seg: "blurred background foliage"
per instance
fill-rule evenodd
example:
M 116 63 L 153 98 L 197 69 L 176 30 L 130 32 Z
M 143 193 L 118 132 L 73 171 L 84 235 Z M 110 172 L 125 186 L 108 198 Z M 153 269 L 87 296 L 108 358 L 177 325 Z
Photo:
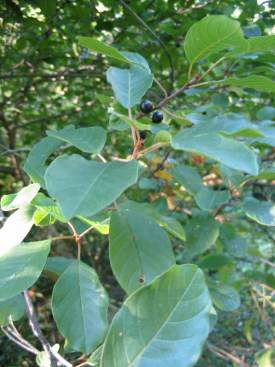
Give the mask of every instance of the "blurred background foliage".
M 136 1 L 104 0 L 100 1 L 82 0 L 1 0 L 0 8 L 0 195 L 18 190 L 29 181 L 22 171 L 23 163 L 32 146 L 42 137 L 47 129 L 59 129 L 70 123 L 79 126 L 101 125 L 111 130 L 114 122 L 110 116 L 110 106 L 119 110 L 105 76 L 108 65 L 106 58 L 92 53 L 77 44 L 78 35 L 91 36 L 127 51 L 138 52 L 146 58 L 156 78 L 170 91 L 182 86 L 186 80 L 188 65 L 183 48 L 183 42 L 187 31 L 192 24 L 209 14 L 222 14 L 235 18 L 240 22 L 247 37 L 271 34 L 274 29 L 275 1 L 237 0 L 218 1 L 170 0 L 142 0 Z M 244 218 L 237 205 L 240 193 L 237 188 L 232 195 L 234 203 L 234 216 L 230 217 L 233 206 L 228 205 L 220 215 L 222 222 L 227 215 L 231 222 L 226 235 L 217 242 L 217 257 L 221 247 L 225 247 L 224 257 L 214 258 L 207 254 L 197 259 L 209 274 L 217 274 L 219 280 L 226 281 L 240 291 L 241 307 L 232 313 L 220 312 L 217 324 L 199 364 L 200 367 L 250 366 L 271 367 L 273 357 L 263 353 L 274 345 L 274 302 L 275 269 L 273 248 L 274 244 L 274 233 L 270 230 Z M 188 115 L 191 120 L 208 118 L 225 113 L 235 113 L 236 118 L 245 118 L 256 121 L 275 119 L 275 110 L 272 106 L 273 100 L 269 94 L 232 87 L 216 87 L 208 89 L 189 90 L 171 103 L 165 114 L 176 126 L 182 123 L 173 113 Z M 168 152 L 164 150 L 158 155 L 148 156 L 149 173 L 140 183 L 140 187 L 130 191 L 129 197 L 137 201 L 152 201 L 163 214 L 170 212 L 185 225 L 189 211 L 193 206 L 193 200 L 187 192 L 182 192 L 170 177 L 166 170 L 175 158 L 196 167 L 207 184 L 215 189 L 221 189 L 223 185 L 215 166 L 207 164 L 202 156 L 174 153 L 160 166 Z M 118 304 L 123 298 L 123 293 L 114 282 L 108 263 L 107 241 L 105 237 L 93 233 L 87 238 L 83 256 L 98 272 L 114 302 Z M 254 58 L 252 54 L 249 64 L 244 57 L 233 63 L 229 61 L 212 71 L 210 77 L 214 79 L 223 75 L 257 73 L 272 77 L 274 70 L 274 55 L 267 53 Z M 56 330 L 50 311 L 50 292 L 53 282 L 43 278 L 33 292 L 41 324 L 46 335 L 52 343 L 58 342 Z M 31 358 L 11 344 L 0 335 L 0 366 L 32 366 Z M 110 132 L 105 154 L 125 156 L 131 152 L 131 137 L 128 130 Z M 262 182 L 253 182 L 247 186 L 256 199 L 267 198 L 274 200 L 274 181 Z M 74 256 L 76 248 L 60 241 L 53 251 L 53 255 Z M 268 169 L 272 169 L 275 153 L 270 147 L 265 147 L 262 154 L 264 164 Z M 32 238 L 40 239 L 64 229 L 53 226 L 46 230 L 42 229 L 31 234 Z M 155 84 L 146 96 L 156 103 L 164 97 Z M 18 327 L 26 337 L 32 339 L 28 332 L 27 321 Z M 182 255 L 182 246 L 173 240 L 179 262 Z

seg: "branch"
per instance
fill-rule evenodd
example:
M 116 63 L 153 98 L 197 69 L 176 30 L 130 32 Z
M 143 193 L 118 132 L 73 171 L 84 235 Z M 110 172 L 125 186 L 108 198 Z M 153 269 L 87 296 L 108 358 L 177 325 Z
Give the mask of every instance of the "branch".
M 4 335 L 11 341 L 17 345 L 21 348 L 35 355 L 36 355 L 40 352 L 37 349 L 30 345 L 27 341 L 16 336 L 16 334 L 8 327 L 6 327 L 6 328 L 2 326 L 1 329 Z
M 36 316 L 34 310 L 34 309 L 31 298 L 30 297 L 27 290 L 25 290 L 23 294 L 26 306 L 26 311 L 29 322 L 29 324 L 33 333 L 37 338 L 40 342 L 44 350 L 47 354 L 51 362 L 51 366 L 54 367 L 62 366 L 65 367 L 71 367 L 73 366 L 60 355 L 52 349 L 50 344 L 49 343 L 46 339 L 42 332 Z

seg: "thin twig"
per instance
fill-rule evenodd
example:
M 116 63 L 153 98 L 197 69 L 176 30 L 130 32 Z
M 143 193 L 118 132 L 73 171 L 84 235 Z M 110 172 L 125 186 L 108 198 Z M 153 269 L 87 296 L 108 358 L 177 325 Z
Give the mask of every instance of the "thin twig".
M 159 88 L 163 93 L 165 98 L 168 97 L 168 93 L 161 83 L 160 82 L 159 80 L 154 77 L 153 79 L 156 84 L 157 84 Z
M 64 359 L 61 355 L 54 350 L 46 339 L 42 332 L 36 316 L 34 310 L 34 309 L 31 298 L 30 297 L 27 290 L 26 289 L 23 293 L 24 298 L 26 306 L 26 311 L 31 329 L 33 333 L 37 338 L 40 342 L 44 350 L 47 354 L 51 362 L 51 366 L 54 367 L 61 366 L 68 367 L 72 367 L 71 363 L 70 363 Z
M 4 335 L 10 340 L 14 343 L 18 345 L 21 348 L 35 355 L 37 355 L 39 351 L 29 347 L 24 343 L 17 338 L 9 331 L 4 327 L 2 325 L 1 329 Z
M 148 26 L 138 14 L 123 0 L 119 0 L 119 1 L 136 19 L 157 41 L 163 49 L 164 52 L 168 60 L 170 67 L 171 70 L 170 75 L 171 81 L 171 85 L 173 88 L 174 80 L 174 67 L 172 58 L 165 44 L 157 35 L 150 26 Z

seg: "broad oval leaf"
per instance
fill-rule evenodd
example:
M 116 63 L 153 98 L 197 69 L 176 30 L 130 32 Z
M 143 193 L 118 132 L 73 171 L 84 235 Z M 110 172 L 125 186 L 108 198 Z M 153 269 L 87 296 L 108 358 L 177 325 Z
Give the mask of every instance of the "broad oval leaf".
M 80 351 L 86 354 L 91 353 L 102 341 L 106 332 L 108 324 L 107 319 L 108 297 L 94 270 L 87 265 L 79 261 L 74 261 L 61 275 L 54 287 L 52 299 L 52 309 L 54 318 L 61 333 L 67 340 L 71 348 L 77 351 Z
M 180 165 L 178 165 L 173 169 L 171 173 L 180 184 L 184 186 L 184 187 L 190 194 L 194 195 L 198 192 L 204 187 L 203 184 L 202 180 L 196 169 L 192 167 Z
M 46 172 L 45 177 L 47 189 L 49 193 L 58 203 L 64 216 L 68 220 L 77 215 L 90 216 L 95 214 L 109 205 L 115 200 L 129 187 L 137 181 L 138 173 L 138 164 L 135 160 L 128 163 L 114 162 L 104 163 L 93 161 L 89 161 L 78 155 L 67 156 L 65 155 L 58 158 L 51 163 Z
M 210 330 L 210 316 L 211 302 L 202 271 L 194 265 L 174 265 L 165 273 L 146 286 L 133 293 L 126 301 L 113 320 L 103 348 L 101 367 L 189 367 L 194 366 L 200 355 L 204 343 Z
M 243 207 L 245 214 L 250 218 L 263 225 L 270 226 L 275 226 L 275 205 L 271 202 L 267 201 L 263 201 L 257 200 L 253 198 L 249 198 L 244 201 Z
M 44 137 L 41 141 L 34 145 L 28 156 L 24 166 L 24 171 L 29 175 L 33 182 L 37 182 L 43 187 L 45 187 L 44 176 L 46 169 L 46 162 L 50 155 L 61 146 L 64 142 L 58 140 L 51 137 Z
M 8 211 L 17 209 L 30 203 L 34 198 L 37 194 L 40 188 L 39 184 L 34 183 L 27 186 L 20 190 L 18 193 L 6 195 L 3 195 L 1 199 L 1 209 L 4 211 Z
M 219 191 L 211 189 L 207 187 L 203 187 L 195 196 L 195 198 L 196 202 L 201 209 L 206 210 L 212 210 L 218 208 L 229 200 L 231 196 L 228 190 L 221 190 Z
M 234 169 L 242 171 L 254 175 L 258 175 L 258 165 L 256 156 L 252 150 L 247 147 L 244 143 L 227 138 L 215 133 L 201 133 L 195 128 L 184 129 L 176 135 L 172 140 L 172 148 L 180 150 L 189 151 L 202 154 L 223 164 Z
M 144 95 L 151 86 L 153 81 L 153 78 L 146 60 L 139 55 L 134 53 L 126 52 L 128 59 L 133 59 L 133 61 L 139 61 L 141 65 L 133 65 L 128 69 L 122 69 L 115 67 L 110 67 L 107 72 L 107 81 L 111 84 L 115 94 L 117 100 L 121 103 L 123 107 L 130 108 L 139 103 Z
M 42 271 L 49 253 L 51 241 L 49 239 L 44 241 L 40 241 L 24 243 L 12 249 L 4 255 L 0 256 L 0 301 L 5 300 L 17 295 L 34 284 L 39 277 Z
M 0 230 L 0 256 L 4 254 L 21 243 L 30 231 L 34 223 L 33 214 L 34 216 L 35 208 L 32 206 L 28 205 L 19 209 L 15 212 L 11 214 L 5 222 L 3 226 Z
M 208 215 L 200 215 L 192 217 L 187 223 L 185 228 L 186 234 L 186 246 L 188 258 L 196 256 L 204 252 L 212 246 L 213 246 L 217 239 L 219 235 L 219 227 L 217 222 L 212 216 Z
M 248 44 L 244 37 L 242 30 L 238 21 L 229 18 L 223 15 L 211 15 L 213 16 L 208 16 L 197 22 L 189 29 L 185 38 L 184 45 L 185 52 L 188 59 L 191 64 L 212 54 L 227 49 L 239 49 L 244 50 L 248 48 Z
M 173 252 L 169 239 L 165 231 L 153 220 L 144 212 L 140 212 L 129 209 L 125 209 L 112 213 L 110 225 L 110 260 L 113 271 L 118 281 L 128 294 L 130 294 L 145 283 L 149 282 L 154 278 L 165 271 L 175 263 Z
M 76 147 L 82 151 L 88 153 L 99 153 L 103 148 L 106 141 L 106 131 L 101 127 L 96 126 L 94 127 L 80 128 L 76 128 L 72 125 L 69 125 L 64 128 L 60 130 L 54 131 L 47 131 L 47 135 L 67 143 Z
M 216 307 L 223 311 L 231 312 L 239 308 L 240 306 L 240 297 L 238 292 L 233 288 L 225 284 L 217 282 L 211 282 L 209 285 L 209 291 L 213 302 Z
M 15 321 L 19 320 L 24 314 L 25 312 L 25 304 L 23 296 L 20 294 L 18 295 L 13 297 L 2 301 L 0 301 L 0 325 L 3 326 L 10 324 L 10 320 Z

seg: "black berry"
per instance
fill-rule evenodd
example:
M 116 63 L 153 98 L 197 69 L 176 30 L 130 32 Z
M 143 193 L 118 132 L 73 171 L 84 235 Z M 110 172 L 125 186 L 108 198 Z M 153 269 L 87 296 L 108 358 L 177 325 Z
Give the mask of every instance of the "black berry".
M 155 123 L 161 123 L 161 122 L 163 119 L 163 113 L 160 111 L 155 111 L 152 116 L 152 122 Z
M 141 139 L 144 140 L 146 137 L 147 133 L 144 129 L 143 131 L 140 131 L 139 134 Z
M 148 113 L 152 112 L 153 108 L 153 106 L 152 102 L 148 100 L 145 100 L 141 102 L 140 106 L 140 110 L 144 113 L 148 114 Z

